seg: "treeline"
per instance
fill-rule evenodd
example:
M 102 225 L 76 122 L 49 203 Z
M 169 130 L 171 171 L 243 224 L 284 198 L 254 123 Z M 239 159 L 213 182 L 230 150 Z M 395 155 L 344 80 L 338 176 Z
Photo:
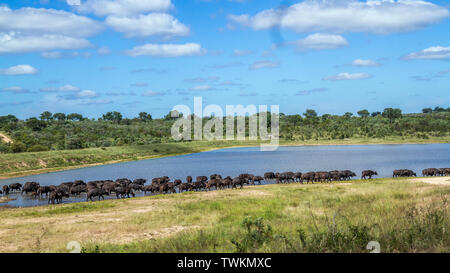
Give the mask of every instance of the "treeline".
M 142 112 L 135 118 L 124 118 L 120 112 L 109 112 L 96 119 L 89 119 L 78 113 L 67 114 L 61 113 L 52 113 L 45 111 L 40 116 L 21 120 L 12 115 L 0 116 L 0 130 L 12 138 L 13 143 L 9 144 L 0 141 L 0 153 L 13 153 L 104 147 L 130 145 L 142 145 L 156 143 L 174 142 L 171 136 L 171 128 L 176 119 L 169 113 L 164 118 L 154 119 L 147 112 Z M 364 109 L 355 114 L 348 112 L 343 115 L 334 115 L 326 114 L 319 116 L 315 110 L 309 109 L 302 114 L 290 115 L 280 114 L 280 139 L 285 140 L 297 141 L 314 140 L 325 140 L 355 138 L 413 137 L 417 138 L 442 137 L 450 136 L 450 108 L 435 107 L 423 109 L 422 113 L 410 114 L 402 114 L 401 109 L 387 108 L 380 112 L 371 113 Z M 204 124 L 213 117 L 204 118 Z M 226 132 L 226 123 L 222 129 Z M 246 124 L 248 127 L 248 117 L 246 117 Z

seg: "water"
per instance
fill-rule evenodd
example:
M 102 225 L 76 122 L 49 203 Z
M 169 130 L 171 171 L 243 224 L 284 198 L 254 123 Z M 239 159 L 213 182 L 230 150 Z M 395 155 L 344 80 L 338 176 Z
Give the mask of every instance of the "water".
M 216 173 L 226 176 L 235 177 L 242 173 L 249 173 L 262 176 L 266 172 L 271 171 L 275 172 L 292 171 L 296 172 L 342 170 L 348 169 L 353 171 L 359 176 L 364 169 L 371 169 L 378 172 L 378 177 L 392 177 L 393 169 L 410 169 L 420 175 L 422 169 L 431 167 L 440 168 L 450 168 L 450 144 L 408 144 L 404 145 L 380 145 L 314 146 L 282 147 L 273 152 L 261 152 L 258 147 L 224 149 L 187 155 L 122 163 L 78 169 L 4 180 L 0 180 L 0 187 L 7 184 L 18 182 L 23 184 L 28 181 L 38 182 L 42 185 L 57 185 L 63 182 L 78 180 L 88 181 L 127 178 L 131 179 L 142 178 L 149 179 L 166 175 L 173 179 L 184 179 L 189 175 L 194 178 L 201 175 L 207 176 Z M 0 205 L 23 206 L 29 206 L 46 205 L 48 200 L 29 197 L 18 194 L 9 194 L 14 200 Z M 85 194 L 78 198 L 65 198 L 64 203 L 85 201 Z

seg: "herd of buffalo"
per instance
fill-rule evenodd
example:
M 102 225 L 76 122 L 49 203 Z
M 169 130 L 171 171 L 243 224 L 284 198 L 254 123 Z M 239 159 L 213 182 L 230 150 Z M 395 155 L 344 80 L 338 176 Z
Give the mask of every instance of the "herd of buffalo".
M 87 194 L 86 201 L 93 200 L 94 197 L 101 199 L 114 193 L 117 198 L 126 198 L 135 197 L 135 192 L 140 191 L 147 195 L 147 192 L 163 194 L 164 193 L 172 193 L 188 191 L 198 191 L 229 188 L 234 189 L 241 188 L 245 185 L 254 185 L 263 181 L 274 181 L 277 183 L 284 183 L 297 182 L 301 183 L 326 182 L 349 180 L 356 176 L 354 172 L 347 170 L 340 171 L 336 170 L 327 172 L 325 171 L 300 173 L 302 172 L 284 172 L 280 173 L 268 172 L 261 176 L 256 176 L 252 174 L 242 174 L 234 178 L 228 176 L 224 178 L 218 174 L 214 174 L 209 177 L 203 176 L 198 176 L 194 182 L 192 176 L 188 176 L 184 184 L 179 178 L 171 182 L 168 176 L 153 178 L 150 185 L 146 185 L 147 179 L 136 179 L 132 181 L 126 178 L 118 179 L 115 181 L 110 180 L 85 182 L 80 180 L 62 183 L 57 186 L 42 186 L 36 182 L 27 182 L 23 185 L 19 183 L 15 183 L 3 186 L 0 194 L 7 195 L 11 192 L 21 192 L 21 194 L 30 194 L 36 197 L 44 197 L 48 198 L 48 203 L 56 204 L 61 204 L 64 197 L 79 196 L 83 193 Z M 422 176 L 445 176 L 450 174 L 450 168 L 429 168 L 422 171 Z M 401 169 L 393 171 L 393 177 L 405 177 L 418 176 L 411 170 Z M 378 175 L 376 171 L 368 170 L 364 170 L 361 175 L 361 179 L 370 179 L 374 176 Z

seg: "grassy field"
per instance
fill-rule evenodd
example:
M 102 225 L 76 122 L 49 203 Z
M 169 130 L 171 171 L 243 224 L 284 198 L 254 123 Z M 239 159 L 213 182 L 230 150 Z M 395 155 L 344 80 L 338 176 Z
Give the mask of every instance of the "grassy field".
M 328 184 L 299 184 L 252 186 L 239 190 L 231 190 L 151 196 L 139 198 L 30 208 L 0 209 L 0 252 L 67 252 L 66 246 L 69 241 L 79 241 L 83 252 L 368 252 L 365 247 L 370 240 L 380 242 L 382 252 L 450 252 L 450 227 L 448 199 L 450 195 L 449 178 L 389 179 L 359 180 Z
M 229 147 L 250 146 L 256 146 L 261 143 L 257 141 L 196 141 L 192 142 L 172 143 L 166 143 L 136 146 L 127 146 L 103 148 L 41 152 L 10 154 L 0 154 L 0 179 L 5 178 L 17 177 L 29 175 L 97 165 L 152 158 L 194 153 L 216 149 Z M 388 144 L 411 143 L 450 143 L 450 137 L 422 139 L 386 138 L 381 139 L 367 138 L 320 141 L 313 141 L 293 142 L 281 141 L 281 145 L 331 145 L 360 144 Z

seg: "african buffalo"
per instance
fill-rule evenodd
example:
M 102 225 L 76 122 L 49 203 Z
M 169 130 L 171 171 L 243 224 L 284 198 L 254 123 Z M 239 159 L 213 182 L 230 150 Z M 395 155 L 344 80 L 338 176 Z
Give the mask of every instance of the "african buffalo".
M 25 194 L 32 193 L 36 193 L 40 186 L 39 183 L 35 182 L 26 182 L 23 187 L 21 193 L 23 194 L 25 191 Z
M 104 195 L 109 195 L 105 191 L 99 188 L 95 188 L 95 189 L 88 190 L 87 197 L 86 201 L 88 202 L 89 200 L 93 201 L 92 198 L 98 196 L 99 200 L 101 199 L 105 200 Z
M 377 175 L 379 174 L 375 171 L 369 170 L 363 170 L 362 173 L 361 179 L 366 179 L 368 177 L 370 179 L 373 177 L 371 176 Z
M 3 188 L 3 191 L 4 195 L 8 195 L 10 191 L 10 189 L 8 185 L 5 185 L 1 188 Z
M 12 191 L 17 190 L 17 191 L 21 191 L 22 187 L 22 184 L 18 183 L 13 183 L 9 185 L 9 189 Z

